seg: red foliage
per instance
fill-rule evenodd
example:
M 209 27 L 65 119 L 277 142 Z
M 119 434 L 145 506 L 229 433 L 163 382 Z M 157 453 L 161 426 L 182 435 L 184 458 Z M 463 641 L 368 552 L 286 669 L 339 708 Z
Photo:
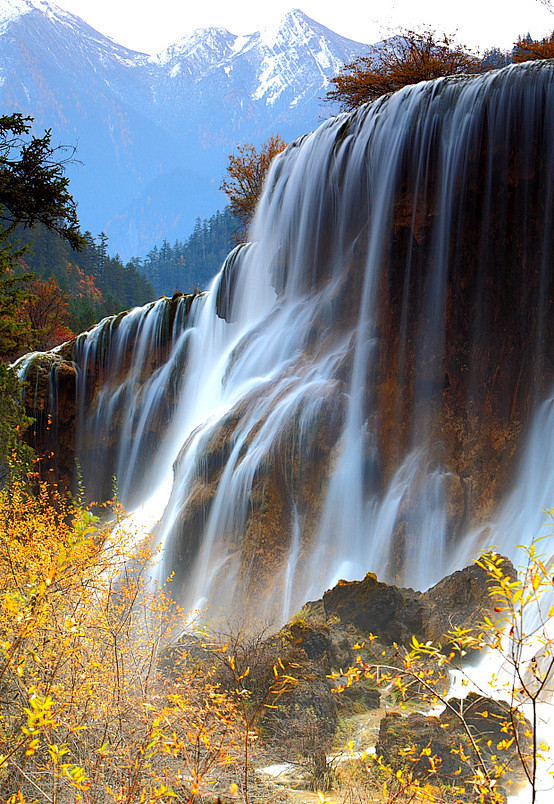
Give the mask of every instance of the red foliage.
M 514 46 L 513 57 L 513 61 L 516 63 L 533 60 L 541 60 L 554 58 L 554 32 L 548 37 L 546 37 L 539 41 L 534 41 L 526 39 L 521 39 L 516 42 Z
M 87 274 L 76 265 L 67 263 L 67 272 L 70 277 L 74 277 L 77 283 L 77 287 L 76 296 L 80 299 L 86 300 L 93 305 L 101 303 L 103 299 L 102 293 L 98 288 L 92 275 Z
M 381 45 L 370 47 L 368 54 L 343 67 L 339 75 L 331 80 L 333 87 L 327 94 L 327 100 L 339 103 L 343 110 L 353 110 L 363 103 L 374 100 L 382 95 L 396 91 L 404 86 L 443 76 L 478 72 L 482 69 L 480 60 L 453 43 L 452 38 L 445 35 L 441 38 L 437 38 L 435 32 L 428 30 L 417 32 L 409 30 L 389 39 Z
M 41 351 L 50 349 L 71 338 L 75 335 L 67 325 L 70 317 L 69 310 L 69 298 L 63 292 L 54 279 L 45 280 L 35 279 L 29 282 L 30 297 L 25 301 L 24 308 L 32 331 L 35 348 Z
M 246 239 L 246 231 L 253 217 L 263 186 L 264 180 L 271 163 L 276 155 L 283 151 L 286 145 L 279 135 L 270 137 L 261 147 L 259 152 L 254 145 L 248 143 L 237 147 L 238 153 L 228 156 L 227 176 L 220 188 L 227 194 L 231 211 L 240 221 L 242 228 L 237 237 L 238 241 Z

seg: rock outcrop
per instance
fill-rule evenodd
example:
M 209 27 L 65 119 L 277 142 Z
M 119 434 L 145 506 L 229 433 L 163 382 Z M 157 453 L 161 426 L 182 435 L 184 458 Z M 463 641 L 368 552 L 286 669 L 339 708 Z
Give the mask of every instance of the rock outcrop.
M 332 589 L 325 592 L 322 600 L 326 618 L 337 617 L 344 623 L 350 623 L 364 635 L 371 633 L 387 644 L 397 643 L 408 647 L 413 635 L 421 642 L 431 641 L 436 644 L 444 643 L 446 633 L 458 627 L 469 628 L 477 626 L 487 615 L 494 621 L 497 617 L 494 611 L 496 600 L 491 591 L 494 583 L 484 568 L 475 563 L 442 580 L 424 593 L 379 582 L 373 573 L 368 573 L 362 581 L 341 581 Z M 504 557 L 503 568 L 505 574 L 515 579 L 517 573 L 510 561 Z
M 167 385 L 154 401 L 145 399 L 148 385 L 153 376 L 168 364 L 176 342 L 186 328 L 194 295 L 181 295 L 170 299 L 162 299 L 139 310 L 128 311 L 105 319 L 93 328 L 50 352 L 28 354 L 15 363 L 24 384 L 24 400 L 27 414 L 36 420 L 25 437 L 36 451 L 42 475 L 66 491 L 74 491 L 77 475 L 81 475 L 88 498 L 97 501 L 111 500 L 123 432 L 130 441 L 138 436 L 142 443 L 138 452 L 144 469 L 163 437 L 177 400 L 175 374 L 184 370 L 185 352 L 175 359 L 172 371 L 167 370 Z M 139 484 L 140 466 L 137 462 L 135 481 Z M 144 423 L 143 411 L 146 406 L 150 414 Z
M 512 795 L 527 782 L 524 766 L 529 757 L 531 724 L 506 703 L 481 696 L 470 692 L 465 699 L 449 699 L 441 716 L 427 716 L 421 713 L 413 713 L 405 717 L 397 713 L 388 714 L 381 720 L 376 752 L 393 771 L 407 769 L 422 779 L 439 780 L 449 785 L 464 783 L 476 778 L 485 769 L 492 779 L 497 778 L 497 768 L 503 769 L 499 783 L 501 788 Z
M 71 344 L 67 344 L 59 350 L 45 353 L 35 353 L 25 358 L 23 395 L 26 412 L 34 419 L 33 423 L 25 433 L 25 439 L 33 448 L 39 460 L 37 464 L 41 479 L 56 483 L 62 491 L 73 490 L 76 473 L 77 375 L 78 369 L 72 358 Z

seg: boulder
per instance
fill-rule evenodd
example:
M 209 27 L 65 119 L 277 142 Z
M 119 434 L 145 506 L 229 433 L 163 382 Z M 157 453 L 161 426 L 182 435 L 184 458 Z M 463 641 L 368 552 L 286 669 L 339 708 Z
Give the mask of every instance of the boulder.
M 530 736 L 531 725 L 524 717 L 506 703 L 481 696 L 472 692 L 465 699 L 451 698 L 440 716 L 427 716 L 421 713 L 413 713 L 406 717 L 396 713 L 388 714 L 381 720 L 376 752 L 394 771 L 408 767 L 415 776 L 425 778 L 430 775 L 448 784 L 466 782 L 474 777 L 483 763 L 491 778 L 495 778 L 496 768 L 503 768 L 499 783 L 509 788 L 511 795 L 527 782 L 523 764 L 531 748 Z
M 476 563 L 473 564 L 446 577 L 421 595 L 421 600 L 425 610 L 423 634 L 425 640 L 430 640 L 436 643 L 442 641 L 445 632 L 458 627 L 473 628 L 487 616 L 494 622 L 498 617 L 494 610 L 499 600 L 491 592 L 491 588 L 495 585 L 485 569 Z M 502 568 L 505 575 L 513 579 L 517 579 L 517 572 L 509 558 L 503 557 Z
M 420 594 L 410 589 L 398 588 L 378 581 L 373 573 L 368 573 L 362 581 L 339 581 L 337 585 L 323 594 L 323 602 L 327 617 L 337 617 L 345 623 L 351 623 L 361 632 L 365 634 L 371 633 L 390 644 L 394 642 L 408 644 L 413 634 L 421 635 L 424 627 L 423 619 L 424 611 L 420 601 Z
M 494 611 L 496 600 L 490 591 L 494 583 L 484 568 L 476 563 L 448 576 L 424 593 L 417 592 L 410 588 L 402 588 L 380 582 L 373 573 L 368 573 L 362 581 L 341 581 L 332 589 L 323 594 L 324 611 L 327 619 L 336 617 L 344 623 L 351 623 L 364 635 L 371 633 L 387 644 L 395 643 L 409 646 L 413 635 L 421 642 L 445 643 L 445 634 L 458 626 L 468 628 L 476 626 L 487 616 L 493 620 L 497 618 Z M 517 578 L 517 573 L 509 559 L 503 558 L 503 567 L 506 574 L 513 578 Z
M 443 728 L 440 718 L 427 716 L 420 713 L 413 713 L 406 717 L 396 712 L 387 715 L 381 720 L 378 739 L 375 749 L 376 755 L 382 757 L 384 763 L 395 771 L 407 769 L 417 778 L 426 778 L 433 773 L 433 768 L 437 766 L 437 777 L 449 784 L 466 779 L 473 774 L 474 766 L 461 761 L 460 756 L 460 747 L 465 755 L 471 754 L 468 736 L 453 728 L 448 730 Z

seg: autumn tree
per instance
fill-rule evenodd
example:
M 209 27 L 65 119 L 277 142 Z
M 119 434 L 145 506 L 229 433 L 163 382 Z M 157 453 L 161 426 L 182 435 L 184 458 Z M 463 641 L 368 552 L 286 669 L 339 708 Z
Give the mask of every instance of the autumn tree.
M 246 239 L 247 229 L 253 217 L 263 186 L 264 180 L 271 163 L 276 155 L 283 151 L 286 145 L 279 135 L 273 135 L 258 149 L 252 144 L 248 143 L 238 146 L 237 153 L 228 156 L 227 176 L 219 188 L 228 195 L 230 210 L 240 223 L 241 228 L 236 236 L 237 240 L 242 241 Z
M 408 30 L 381 43 L 370 47 L 368 54 L 343 67 L 339 75 L 330 80 L 333 86 L 328 92 L 326 100 L 339 103 L 342 110 L 350 111 L 367 102 L 411 84 L 443 76 L 480 72 L 481 61 L 453 42 L 452 38 L 446 35 L 439 37 L 431 29 L 420 32 Z
M 0 689 L 3 697 L 0 712 L 0 800 L 12 804 L 87 802 L 139 804 L 200 800 L 216 776 L 227 788 L 234 777 L 233 766 L 239 759 L 237 709 L 233 697 L 210 683 L 209 673 L 195 673 L 184 659 L 174 664 L 171 674 L 161 674 L 157 661 L 170 635 L 181 624 L 180 611 L 160 588 L 151 588 L 145 567 L 152 555 L 133 533 L 101 525 L 98 519 L 41 484 L 31 492 L 17 482 L 8 492 L 0 489 Z
M 541 60 L 554 58 L 554 33 L 538 41 L 534 41 L 530 36 L 522 37 L 515 43 L 513 53 L 513 62 L 518 63 L 533 60 Z
M 70 318 L 69 307 L 69 298 L 61 289 L 53 277 L 46 281 L 34 278 L 29 284 L 30 295 L 26 300 L 23 308 L 28 317 L 34 340 L 33 347 L 40 351 L 48 350 L 71 338 L 74 334 L 68 326 Z

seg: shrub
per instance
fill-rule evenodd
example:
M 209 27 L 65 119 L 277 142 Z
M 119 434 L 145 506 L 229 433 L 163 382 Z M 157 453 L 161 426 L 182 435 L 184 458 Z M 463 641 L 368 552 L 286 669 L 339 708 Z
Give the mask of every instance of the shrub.
M 339 103 L 341 109 L 349 111 L 390 92 L 394 92 L 405 86 L 425 80 L 451 75 L 480 72 L 483 68 L 479 59 L 454 43 L 452 38 L 446 35 L 439 37 L 432 29 L 419 32 L 409 30 L 370 48 L 368 54 L 343 67 L 339 75 L 331 79 L 332 89 L 328 91 L 326 100 Z
M 209 779 L 218 777 L 236 757 L 237 718 L 234 697 L 222 691 L 204 675 L 200 678 L 185 664 L 175 669 L 171 680 L 158 671 L 159 650 L 179 623 L 180 612 L 160 589 L 152 589 L 145 574 L 148 552 L 120 527 L 114 535 L 93 516 L 42 486 L 33 497 L 17 482 L 9 492 L 0 493 L 0 691 L 3 706 L 0 718 L 0 799 L 11 804 L 23 804 L 28 801 L 111 801 L 147 804 L 173 798 L 192 802 Z

